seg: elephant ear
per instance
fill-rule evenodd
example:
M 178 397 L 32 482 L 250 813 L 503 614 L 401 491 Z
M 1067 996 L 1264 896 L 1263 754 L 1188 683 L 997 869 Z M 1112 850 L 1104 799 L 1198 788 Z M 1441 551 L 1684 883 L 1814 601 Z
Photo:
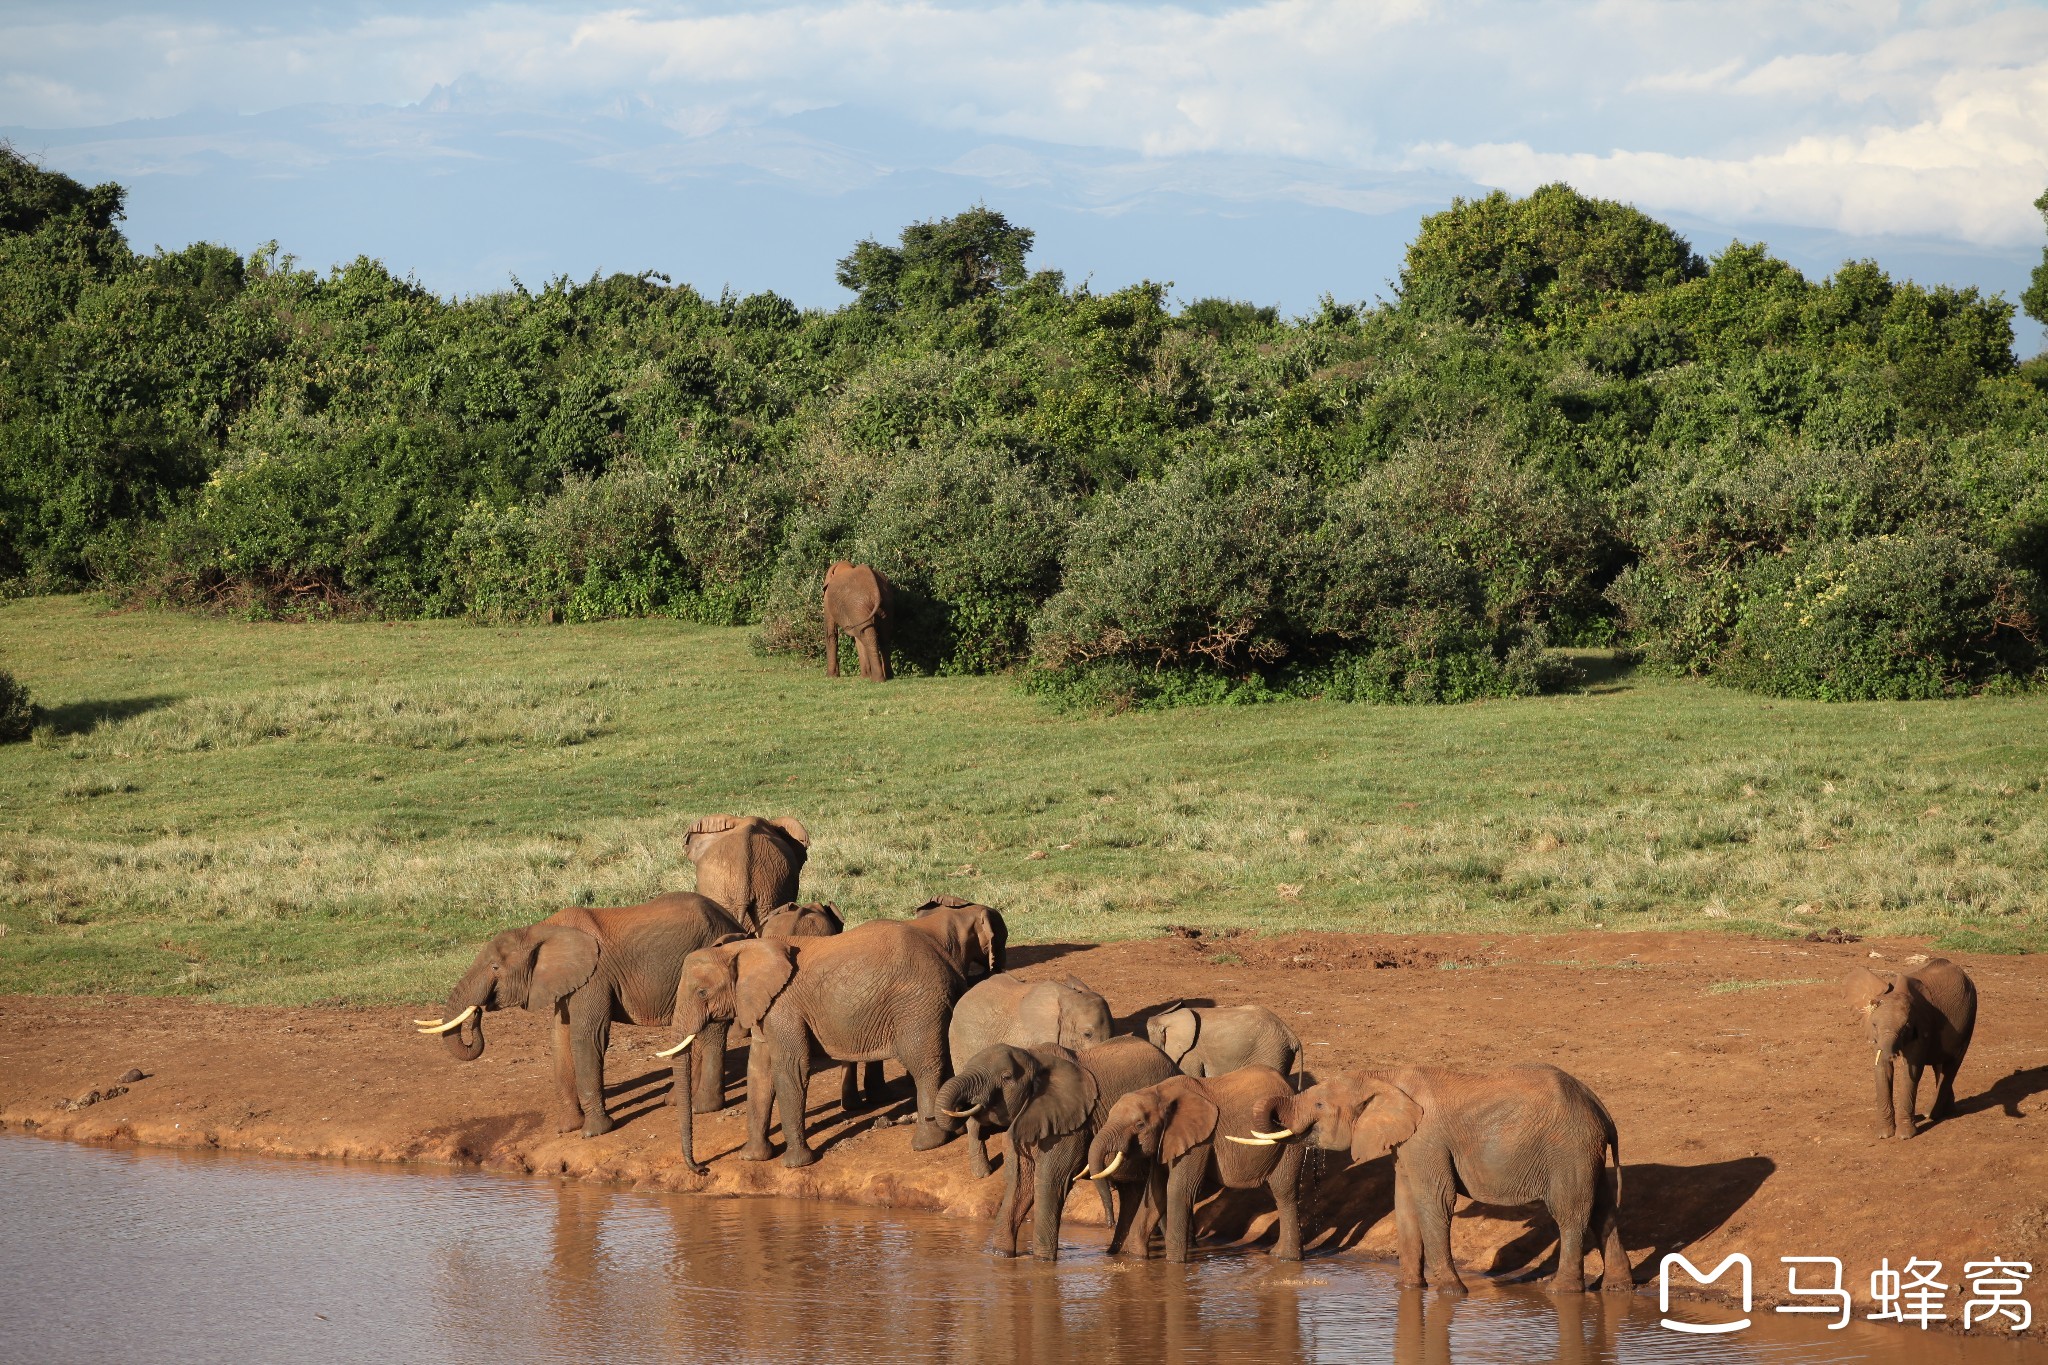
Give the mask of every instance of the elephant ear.
M 1160 1026 L 1157 1044 L 1177 1067 L 1195 1046 L 1200 1030 L 1200 1016 L 1196 1010 L 1177 1008 L 1171 1012 L 1153 1016 Z
M 1844 985 L 1851 1004 L 1862 1013 L 1869 1014 L 1895 987 L 1896 983 L 1894 979 L 1870 971 L 1867 967 L 1858 966 L 1851 969 L 1844 981 Z
M 736 947 L 733 960 L 736 979 L 734 1004 L 736 1024 L 749 1033 L 757 1028 L 768 1010 L 790 981 L 796 969 L 796 946 L 789 940 L 749 940 Z
M 1021 1148 L 1042 1147 L 1063 1136 L 1080 1130 L 1088 1122 L 1097 1094 L 1091 1078 L 1067 1056 L 1059 1056 L 1052 1050 L 1033 1050 L 1045 1065 L 1031 1096 L 1012 1117 L 1010 1131 L 1013 1142 Z
M 803 848 L 808 849 L 810 842 L 810 837 L 806 827 L 799 820 L 792 816 L 783 816 L 765 822 L 770 826 L 781 831 Z
M 913 916 L 920 916 L 935 909 L 944 908 L 964 908 L 972 903 L 953 895 L 942 893 L 925 901 L 913 911 Z
M 817 903 L 815 908 L 836 926 L 835 932 L 843 932 L 845 927 L 845 920 L 834 903 Z
M 688 828 L 684 836 L 686 856 L 694 862 L 701 858 L 706 848 L 714 841 L 716 836 L 737 827 L 742 818 L 730 815 L 713 815 L 700 818 Z
M 1160 1083 L 1159 1089 L 1165 1106 L 1165 1120 L 1160 1140 L 1160 1160 L 1169 1167 L 1194 1147 L 1212 1140 L 1221 1112 L 1192 1078 L 1180 1077 Z
M 533 934 L 534 956 L 524 1007 L 529 1010 L 552 1013 L 560 1000 L 582 986 L 595 972 L 600 952 L 598 941 L 593 935 L 579 928 L 553 924 L 536 926 Z
M 1354 1163 L 1370 1160 L 1396 1149 L 1413 1135 L 1422 1120 L 1423 1110 L 1406 1092 L 1391 1084 L 1382 1082 L 1374 1086 L 1353 1124 L 1351 1156 Z

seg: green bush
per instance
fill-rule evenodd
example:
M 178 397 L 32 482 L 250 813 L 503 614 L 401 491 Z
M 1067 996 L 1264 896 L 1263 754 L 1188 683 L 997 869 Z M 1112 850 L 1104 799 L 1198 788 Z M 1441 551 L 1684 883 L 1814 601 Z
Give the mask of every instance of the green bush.
M 34 726 L 35 711 L 28 689 L 8 672 L 0 671 L 0 743 L 17 742 L 29 738 Z
M 2039 663 L 2038 585 L 1989 553 L 1944 533 L 1930 532 L 1822 542 L 1764 559 L 1745 575 L 1738 619 L 1728 648 L 1714 672 L 1722 681 L 1775 695 L 1825 700 L 1924 699 L 1969 694 L 1995 681 L 2026 677 Z

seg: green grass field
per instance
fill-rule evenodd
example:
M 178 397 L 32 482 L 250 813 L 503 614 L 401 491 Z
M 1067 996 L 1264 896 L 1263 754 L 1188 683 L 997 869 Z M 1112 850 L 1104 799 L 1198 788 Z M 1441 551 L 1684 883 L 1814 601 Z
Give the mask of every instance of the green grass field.
M 1056 713 L 1001 678 L 909 679 L 878 687 L 750 653 L 746 634 L 653 620 L 506 630 L 448 623 L 295 625 L 108 610 L 89 598 L 0 604 L 0 656 L 46 711 L 35 741 L 0 749 L 0 991 L 205 993 L 234 1002 L 436 999 L 485 933 L 575 903 L 622 904 L 693 883 L 679 835 L 701 813 L 798 814 L 815 836 L 804 891 L 861 918 L 898 913 L 943 889 L 1001 906 L 1020 941 L 1148 936 L 1167 926 L 1487 931 L 1684 927 L 1799 934 L 1821 928 L 1930 933 L 1954 948 L 2041 948 L 2048 883 L 2048 697 L 1941 703 L 1832 705 L 1774 702 L 1698 684 L 1615 675 L 1570 696 L 1430 709 L 1311 702 L 1104 716 Z

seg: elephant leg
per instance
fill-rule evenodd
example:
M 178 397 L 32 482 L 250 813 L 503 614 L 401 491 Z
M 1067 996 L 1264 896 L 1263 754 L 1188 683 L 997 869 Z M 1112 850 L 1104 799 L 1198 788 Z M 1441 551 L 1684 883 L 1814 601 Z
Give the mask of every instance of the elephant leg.
M 714 1021 L 703 1028 L 689 1049 L 679 1056 L 679 1063 L 692 1056 L 696 1057 L 694 1086 L 690 1091 L 695 1112 L 701 1114 L 715 1113 L 724 1109 L 724 1075 L 728 1045 L 728 1025 L 722 1021 Z M 681 1087 L 682 1072 L 679 1067 L 676 1094 L 684 1093 Z
M 1108 1180 L 1095 1180 L 1094 1184 L 1103 1191 L 1106 1198 L 1111 1196 L 1110 1186 L 1115 1185 L 1113 1194 L 1116 1205 L 1112 1234 L 1107 1253 L 1113 1256 L 1121 1253 L 1128 1239 L 1140 1208 L 1145 1202 L 1145 1188 L 1143 1184 L 1118 1183 Z M 1140 1243 L 1141 1249 L 1145 1240 L 1141 1236 Z
M 770 1160 L 774 1154 L 768 1135 L 773 1118 L 775 1099 L 775 1073 L 771 1047 L 763 1037 L 757 1036 L 750 1041 L 746 1081 L 748 1139 L 741 1153 L 742 1159 L 757 1162 Z
M 799 1168 L 814 1163 L 819 1157 L 807 1142 L 807 1094 L 810 1068 L 807 1041 L 778 1048 L 780 1055 L 775 1071 L 775 1090 L 785 1148 L 783 1163 L 788 1168 Z
M 1186 1263 L 1191 1258 L 1192 1212 L 1207 1161 L 1207 1148 L 1197 1148 L 1175 1163 L 1167 1173 L 1165 1197 L 1165 1258 L 1170 1263 Z
M 1017 1243 L 1023 1220 L 1029 1214 L 1032 1186 L 1029 1180 L 1019 1178 L 1022 1164 L 1014 1152 L 1004 1166 L 1004 1194 L 996 1213 L 993 1226 L 992 1249 L 1001 1257 L 1014 1257 L 1017 1253 Z
M 1954 1107 L 1954 1082 L 1960 1064 L 1946 1062 L 1935 1065 L 1937 1084 L 1936 1093 L 1928 1113 L 1928 1118 L 1933 1121 L 1948 1117 Z
M 1917 1098 L 1922 1072 L 1920 1065 L 1902 1059 L 1894 1074 L 1894 1110 L 1898 1138 L 1911 1139 L 1917 1132 Z
M 1297 1261 L 1302 1258 L 1299 1202 L 1300 1170 L 1303 1157 L 1303 1143 L 1288 1143 L 1267 1183 L 1275 1201 L 1278 1217 L 1278 1236 L 1272 1254 L 1275 1259 Z
M 1880 1121 L 1880 1139 L 1890 1139 L 1896 1135 L 1896 1124 L 1895 1075 L 1893 1062 L 1880 1055 L 1876 1060 L 1875 1071 L 1876 1095 Z
M 861 1101 L 858 1082 L 858 1064 L 850 1063 L 842 1067 L 840 1103 L 842 1111 L 846 1113 L 858 1112 L 866 1107 Z
M 1456 1183 L 1448 1154 L 1425 1154 L 1409 1178 L 1411 1207 L 1421 1235 L 1424 1275 L 1434 1272 L 1437 1288 L 1463 1294 L 1467 1291 L 1452 1258 L 1450 1243 L 1450 1224 L 1456 1197 Z M 1397 1182 L 1403 1176 L 1397 1159 Z
M 609 1000 L 597 1000 L 582 1018 L 575 1018 L 572 1006 L 571 1041 L 579 1103 L 583 1116 L 582 1135 L 587 1138 L 599 1136 L 612 1130 L 615 1125 L 607 1111 L 604 1090 L 604 1057 L 608 1046 L 610 1025 Z
M 1154 1233 L 1160 1230 L 1163 1222 L 1167 1196 L 1166 1174 L 1163 1168 L 1155 1164 L 1150 1167 L 1143 1180 L 1141 1207 L 1133 1229 L 1141 1259 L 1149 1259 L 1153 1256 L 1152 1241 Z
M 1546 1200 L 1546 1206 L 1557 1225 L 1559 1237 L 1558 1263 L 1549 1288 L 1555 1293 L 1583 1293 L 1585 1289 L 1584 1272 L 1585 1233 L 1591 1222 L 1594 1200 L 1589 1192 L 1574 1188 Z
M 986 1138 L 978 1116 L 971 1116 L 964 1122 L 967 1135 L 971 1177 L 978 1180 L 985 1178 L 993 1171 L 987 1151 Z
M 551 1037 L 558 1103 L 557 1132 L 566 1133 L 578 1130 L 583 1125 L 583 1113 L 579 1093 L 575 1055 L 566 1001 L 557 1006 Z
M 1108 1182 L 1096 1181 L 1091 1183 L 1095 1185 L 1105 1225 L 1114 1225 L 1117 1218 L 1117 1208 L 1113 1192 Z M 1084 1159 L 1082 1169 L 1086 1169 L 1085 1150 L 1083 1154 Z
M 875 1061 L 866 1064 L 862 1088 L 866 1103 L 871 1107 L 881 1103 L 885 1082 L 885 1062 Z
M 945 1058 L 943 1038 L 931 1045 L 910 1053 L 899 1052 L 898 1059 L 913 1079 L 916 1097 L 916 1126 L 912 1144 L 913 1151 L 931 1150 L 952 1140 L 955 1135 L 937 1121 L 936 1097 L 944 1076 Z
M 857 629 L 854 634 L 861 676 L 867 681 L 882 681 L 874 640 L 874 629 L 870 626 Z
M 840 675 L 840 667 L 838 653 L 838 630 L 834 617 L 828 608 L 824 623 L 826 668 L 828 677 L 837 679 Z
M 1397 1286 L 1402 1289 L 1426 1289 L 1423 1247 L 1414 1199 L 1407 1180 L 1397 1166 L 1395 1177 L 1395 1209 L 1399 1271 Z
M 1604 1166 L 1600 1173 L 1594 1219 L 1602 1247 L 1602 1291 L 1633 1292 L 1634 1286 L 1632 1269 L 1619 1227 L 1618 1204 L 1619 1170 L 1608 1171 Z
M 1066 1135 L 1037 1157 L 1036 1162 L 1034 1236 L 1034 1257 L 1045 1260 L 1057 1260 L 1064 1203 L 1074 1180 L 1086 1165 L 1087 1137 L 1085 1132 Z

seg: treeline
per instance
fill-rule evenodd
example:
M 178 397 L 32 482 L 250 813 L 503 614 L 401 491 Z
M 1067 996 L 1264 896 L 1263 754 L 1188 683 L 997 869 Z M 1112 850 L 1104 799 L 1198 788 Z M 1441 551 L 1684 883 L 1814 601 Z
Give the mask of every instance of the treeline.
M 257 614 L 374 613 L 538 622 L 649 614 L 756 627 L 765 649 L 816 652 L 821 573 L 834 557 L 874 562 L 899 584 L 899 663 L 909 671 L 975 672 L 1022 667 L 1035 688 L 1111 705 L 1304 694 L 1375 700 L 1449 700 L 1540 691 L 1568 677 L 1549 645 L 1624 642 L 1656 664 L 1786 696 L 1932 697 L 2023 686 L 2039 677 L 2048 539 L 2048 361 L 2014 364 L 2010 305 L 1972 290 L 1924 289 L 1862 261 L 1814 283 L 1758 246 L 1735 243 L 1709 262 L 1653 218 L 1560 186 L 1460 203 L 1422 221 L 1390 305 L 1324 304 L 1304 319 L 1215 298 L 1172 309 L 1162 284 L 1100 294 L 1027 264 L 1033 234 L 985 207 L 856 246 L 838 266 L 852 303 L 809 312 L 772 293 L 712 298 L 653 274 L 550 283 L 449 303 L 363 257 L 321 275 L 270 249 L 246 258 L 211 244 L 138 256 L 120 235 L 121 188 L 87 187 L 0 150 L 0 577 L 17 593 L 99 585 L 128 598 Z M 2029 308 L 2048 315 L 2048 262 Z

